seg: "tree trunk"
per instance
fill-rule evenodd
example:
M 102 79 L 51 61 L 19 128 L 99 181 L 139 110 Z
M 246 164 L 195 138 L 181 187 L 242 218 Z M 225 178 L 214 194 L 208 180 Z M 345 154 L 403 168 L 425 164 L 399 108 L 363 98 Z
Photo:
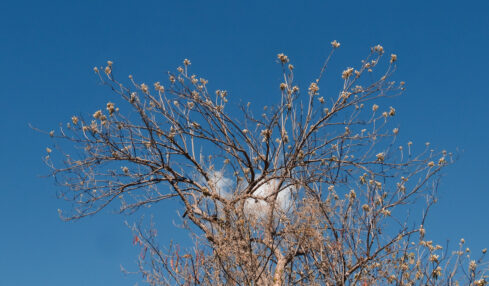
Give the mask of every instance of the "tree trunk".
M 273 281 L 274 282 L 273 286 L 279 286 L 283 285 L 283 284 L 284 269 L 286 264 L 286 259 L 283 257 L 279 257 L 278 260 L 275 270 Z

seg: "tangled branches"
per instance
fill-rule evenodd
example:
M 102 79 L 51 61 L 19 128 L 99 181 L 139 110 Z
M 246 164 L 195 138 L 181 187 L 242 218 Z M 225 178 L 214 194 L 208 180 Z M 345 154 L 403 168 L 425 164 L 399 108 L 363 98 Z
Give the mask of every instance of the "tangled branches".
M 61 216 L 68 221 L 95 214 L 111 204 L 119 204 L 119 212 L 132 213 L 144 206 L 157 206 L 161 200 L 176 199 L 183 204 L 183 219 L 196 241 L 195 248 L 183 254 L 177 245 L 162 248 L 157 244 L 156 226 L 134 225 L 135 243 L 141 246 L 140 271 L 150 285 L 386 285 L 455 285 L 456 279 L 475 285 L 486 285 L 482 260 L 472 260 L 463 249 L 449 255 L 441 246 L 425 240 L 424 220 L 433 202 L 440 171 L 452 161 L 450 153 L 431 150 L 428 143 L 417 153 L 412 143 L 399 144 L 397 138 L 399 131 L 391 122 L 396 113 L 395 107 L 381 108 L 376 101 L 401 94 L 405 83 L 389 81 L 396 67 L 397 56 L 392 54 L 382 73 L 375 72 L 384 55 L 384 49 L 378 44 L 357 68 L 347 68 L 340 74 L 344 86 L 336 93 L 321 93 L 321 79 L 333 52 L 341 45 L 334 40 L 332 50 L 318 76 L 303 93 L 294 82 L 294 68 L 286 54 L 279 54 L 277 61 L 282 68 L 283 80 L 279 87 L 280 103 L 264 109 L 262 116 L 255 116 L 250 104 L 241 107 L 240 117 L 228 104 L 228 91 L 208 91 L 208 81 L 190 73 L 190 61 L 185 60 L 175 73 L 168 73 L 168 86 L 155 82 L 152 89 L 146 83 L 138 83 L 130 75 L 130 88 L 115 79 L 112 61 L 104 68 L 94 68 L 100 80 L 117 94 L 118 98 L 93 114 L 92 118 L 72 117 L 71 124 L 49 135 L 76 148 L 66 152 L 59 146 L 56 154 L 50 149 L 45 162 L 52 168 L 54 177 L 63 187 L 59 196 L 73 203 L 73 209 Z M 58 166 L 56 156 L 61 156 L 65 165 Z M 408 212 L 414 206 L 422 209 Z M 468 269 L 462 266 L 470 260 Z

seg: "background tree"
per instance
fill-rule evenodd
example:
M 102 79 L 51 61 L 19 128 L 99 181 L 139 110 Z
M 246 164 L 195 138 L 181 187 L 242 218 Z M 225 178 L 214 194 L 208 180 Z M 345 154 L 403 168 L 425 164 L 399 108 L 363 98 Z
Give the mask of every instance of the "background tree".
M 349 67 L 342 72 L 342 89 L 322 94 L 320 83 L 333 52 L 341 45 L 333 40 L 332 50 L 315 80 L 302 92 L 294 82 L 294 68 L 285 54 L 278 54 L 277 61 L 282 69 L 283 80 L 279 87 L 281 101 L 273 106 L 265 106 L 262 111 L 250 104 L 242 105 L 239 114 L 232 106 L 227 108 L 228 92 L 223 90 L 209 91 L 207 80 L 190 73 L 190 60 L 185 60 L 175 73 L 168 73 L 168 85 L 157 82 L 151 87 L 130 77 L 131 85 L 127 86 L 115 79 L 112 61 L 104 68 L 94 68 L 101 81 L 119 96 L 89 118 L 73 116 L 66 128 L 50 132 L 51 136 L 77 148 L 66 150 L 57 145 L 64 164 L 59 166 L 48 147 L 46 161 L 53 171 L 53 175 L 62 186 L 59 196 L 73 203 L 73 209 L 60 215 L 68 221 L 95 214 L 110 204 L 118 204 L 121 213 L 133 213 L 143 206 L 156 205 L 162 200 L 175 199 L 183 204 L 182 219 L 184 226 L 194 236 L 195 248 L 182 250 L 176 245 L 158 246 L 156 225 L 134 224 L 135 242 L 143 247 L 138 269 L 150 285 L 377 285 L 427 285 L 486 284 L 482 258 L 474 259 L 460 241 L 460 249 L 451 253 L 430 241 L 424 240 L 426 215 L 434 202 L 440 171 L 453 160 L 447 151 L 435 152 L 428 144 L 416 153 L 412 142 L 400 145 L 396 140 L 399 130 L 391 122 L 397 111 L 392 107 L 380 107 L 382 99 L 402 94 L 404 83 L 391 81 L 397 57 L 392 53 L 382 72 L 376 69 L 384 55 L 384 48 L 378 44 L 356 68 Z

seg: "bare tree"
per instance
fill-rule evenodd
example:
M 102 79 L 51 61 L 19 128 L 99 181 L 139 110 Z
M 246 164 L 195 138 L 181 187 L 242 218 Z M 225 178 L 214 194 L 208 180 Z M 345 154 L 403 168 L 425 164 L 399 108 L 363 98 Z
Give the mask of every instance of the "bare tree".
M 48 148 L 46 162 L 53 170 L 52 174 L 61 185 L 60 197 L 72 202 L 73 209 L 60 214 L 65 220 L 72 220 L 95 214 L 110 204 L 119 204 L 120 213 L 132 213 L 140 208 L 173 198 L 183 203 L 182 222 L 195 239 L 195 247 L 181 250 L 178 245 L 158 246 L 155 225 L 134 224 L 135 243 L 142 246 L 138 269 L 150 285 L 410 285 L 486 285 L 482 259 L 473 259 L 461 240 L 460 249 L 452 253 L 425 239 L 424 222 L 429 209 L 434 202 L 440 171 L 452 161 L 451 153 L 432 151 L 428 143 L 420 148 L 411 142 L 400 144 L 396 139 L 399 131 L 391 122 L 397 110 L 379 106 L 383 99 L 401 94 L 405 83 L 390 81 L 396 66 L 397 56 L 393 54 L 386 60 L 384 71 L 377 71 L 385 50 L 379 45 L 372 48 L 369 55 L 355 68 L 346 68 L 341 75 L 343 86 L 338 92 L 321 94 L 321 80 L 331 57 L 340 44 L 333 40 L 332 50 L 315 80 L 302 93 L 294 81 L 294 68 L 285 54 L 279 54 L 277 61 L 282 70 L 283 80 L 278 89 L 279 103 L 262 111 L 249 104 L 237 108 L 227 107 L 228 93 L 222 90 L 210 92 L 207 80 L 190 73 L 190 61 L 185 60 L 175 73 L 169 73 L 167 86 L 156 81 L 152 88 L 129 77 L 131 83 L 128 87 L 114 77 L 112 61 L 104 68 L 94 68 L 101 81 L 118 95 L 105 109 L 96 111 L 90 119 L 74 116 L 69 124 L 50 134 L 57 141 L 57 153 Z M 69 143 L 69 148 L 61 148 L 62 142 Z

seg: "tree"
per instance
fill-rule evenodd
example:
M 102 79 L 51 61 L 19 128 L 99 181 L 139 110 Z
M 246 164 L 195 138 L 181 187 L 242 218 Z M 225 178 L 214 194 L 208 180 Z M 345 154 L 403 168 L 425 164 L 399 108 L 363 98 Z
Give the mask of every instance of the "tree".
M 141 245 L 144 254 L 139 259 L 139 270 L 150 285 L 386 285 L 456 285 L 456 281 L 474 285 L 486 285 L 483 259 L 474 260 L 462 247 L 452 254 L 425 238 L 424 223 L 429 209 L 434 202 L 440 171 L 453 161 L 450 153 L 431 150 L 428 143 L 417 154 L 412 143 L 400 144 L 396 141 L 399 130 L 391 122 L 396 113 L 394 107 L 380 108 L 379 101 L 402 93 L 405 84 L 389 80 L 396 67 L 397 56 L 392 53 L 384 71 L 376 71 L 384 55 L 383 46 L 375 46 L 357 68 L 346 68 L 341 75 L 343 86 L 333 97 L 320 95 L 321 79 L 331 57 L 340 44 L 333 40 L 332 50 L 315 80 L 302 93 L 294 81 L 294 68 L 285 54 L 279 54 L 277 61 L 282 68 L 283 82 L 279 85 L 280 103 L 266 108 L 260 116 L 254 116 L 254 106 L 242 104 L 240 115 L 226 107 L 229 95 L 225 90 L 209 91 L 207 80 L 190 74 L 190 61 L 186 59 L 176 73 L 168 73 L 168 86 L 155 82 L 152 88 L 129 77 L 131 85 L 127 86 L 114 78 L 112 61 L 104 68 L 94 68 L 101 82 L 117 94 L 116 103 L 108 102 L 104 111 L 98 109 L 90 119 L 74 116 L 66 127 L 49 134 L 59 142 L 68 142 L 70 153 L 57 145 L 62 161 L 49 150 L 45 161 L 52 169 L 52 174 L 61 185 L 60 197 L 73 202 L 73 208 L 60 216 L 69 221 L 96 214 L 110 204 L 120 203 L 120 213 L 131 213 L 146 205 L 157 205 L 161 200 L 174 199 L 183 204 L 182 222 L 195 239 L 195 247 L 182 251 L 178 245 L 158 246 L 155 225 L 134 224 L 135 244 Z

